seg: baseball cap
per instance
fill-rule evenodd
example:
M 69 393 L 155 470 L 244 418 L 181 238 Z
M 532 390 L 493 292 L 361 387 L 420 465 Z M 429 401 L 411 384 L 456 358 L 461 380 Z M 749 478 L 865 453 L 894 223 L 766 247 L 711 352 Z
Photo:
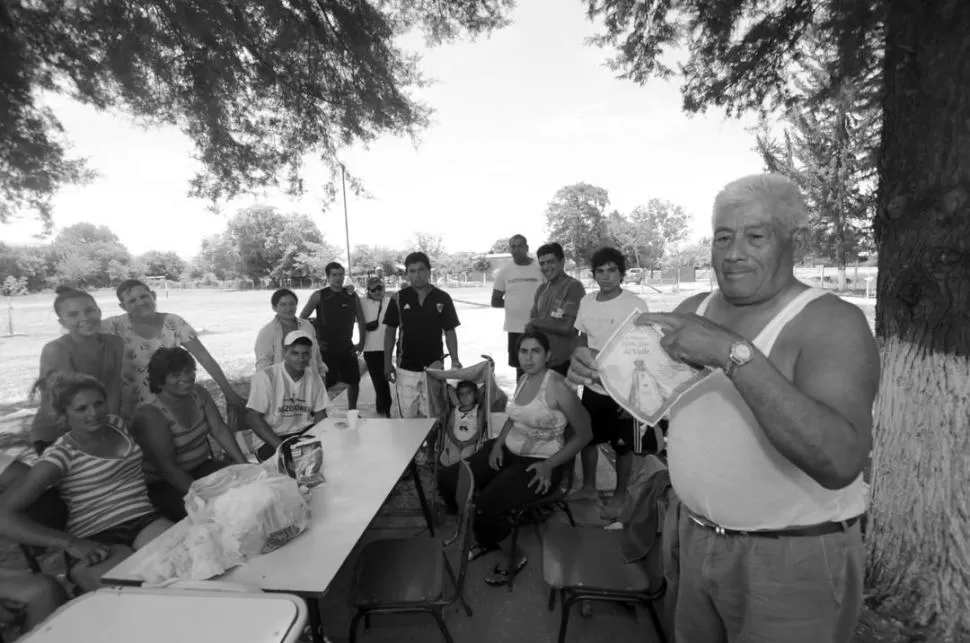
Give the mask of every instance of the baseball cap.
M 287 347 L 291 345 L 297 340 L 301 338 L 305 338 L 312 343 L 313 339 L 306 331 L 302 330 L 296 330 L 288 333 L 285 337 L 283 343 L 284 347 Z

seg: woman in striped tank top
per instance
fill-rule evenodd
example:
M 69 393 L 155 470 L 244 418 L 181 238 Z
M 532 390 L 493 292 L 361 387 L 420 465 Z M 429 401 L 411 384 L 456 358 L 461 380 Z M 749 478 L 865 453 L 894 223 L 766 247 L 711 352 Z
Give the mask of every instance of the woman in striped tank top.
M 46 382 L 54 410 L 63 417 L 69 431 L 48 448 L 26 477 L 6 493 L 0 503 L 0 533 L 20 543 L 66 551 L 72 563 L 68 573 L 72 580 L 85 591 L 99 587 L 101 575 L 170 527 L 172 523 L 159 515 L 150 502 L 141 465 L 142 453 L 137 443 L 128 435 L 122 419 L 106 412 L 106 391 L 98 380 L 87 375 L 54 373 Z M 66 533 L 33 522 L 24 512 L 48 489 L 56 486 L 68 509 Z
M 188 351 L 180 347 L 168 348 L 162 347 L 154 353 L 148 364 L 149 389 L 154 396 L 138 408 L 132 420 L 132 434 L 144 453 L 143 465 L 150 499 L 166 518 L 176 522 L 186 517 L 183 499 L 193 481 L 206 476 L 229 464 L 213 458 L 208 438 L 210 434 L 236 464 L 247 463 L 245 458 L 209 393 L 195 382 L 196 362 Z

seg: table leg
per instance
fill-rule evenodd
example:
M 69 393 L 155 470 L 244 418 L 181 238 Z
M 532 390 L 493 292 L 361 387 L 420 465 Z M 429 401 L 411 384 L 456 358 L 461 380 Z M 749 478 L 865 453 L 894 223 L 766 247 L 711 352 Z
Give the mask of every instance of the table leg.
M 409 469 L 413 478 L 417 495 L 423 511 L 429 531 L 431 536 L 434 537 L 434 526 L 430 508 L 424 492 L 421 480 L 417 466 L 413 458 L 409 465 Z
M 322 627 L 322 619 L 319 606 L 320 598 L 317 596 L 312 596 L 305 599 L 308 610 L 308 620 L 310 625 L 313 643 L 327 643 L 323 634 Z

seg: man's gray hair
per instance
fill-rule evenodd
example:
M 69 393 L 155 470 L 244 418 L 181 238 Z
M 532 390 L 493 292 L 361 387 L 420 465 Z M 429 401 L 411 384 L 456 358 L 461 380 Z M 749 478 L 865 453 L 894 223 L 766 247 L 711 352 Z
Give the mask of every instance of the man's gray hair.
M 788 235 L 799 229 L 807 229 L 809 225 L 809 214 L 800 189 L 792 179 L 780 174 L 767 173 L 746 176 L 727 184 L 716 196 L 713 209 L 713 217 L 723 210 L 730 210 L 757 205 L 763 208 L 783 230 Z

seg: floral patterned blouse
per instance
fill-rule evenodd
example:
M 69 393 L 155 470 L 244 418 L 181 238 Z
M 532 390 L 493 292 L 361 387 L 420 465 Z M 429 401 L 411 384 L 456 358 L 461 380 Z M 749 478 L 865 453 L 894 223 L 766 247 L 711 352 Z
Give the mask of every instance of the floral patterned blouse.
M 126 419 L 130 419 L 139 405 L 150 401 L 154 396 L 149 390 L 147 367 L 154 352 L 163 347 L 172 348 L 179 347 L 197 337 L 195 330 L 181 317 L 168 313 L 161 313 L 165 318 L 158 336 L 150 339 L 143 338 L 134 331 L 129 314 L 111 317 L 102 320 L 102 332 L 117 335 L 123 339 L 125 348 L 122 364 L 122 393 L 121 416 Z

